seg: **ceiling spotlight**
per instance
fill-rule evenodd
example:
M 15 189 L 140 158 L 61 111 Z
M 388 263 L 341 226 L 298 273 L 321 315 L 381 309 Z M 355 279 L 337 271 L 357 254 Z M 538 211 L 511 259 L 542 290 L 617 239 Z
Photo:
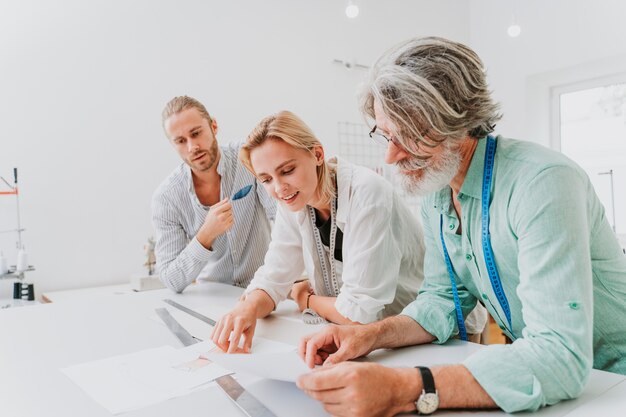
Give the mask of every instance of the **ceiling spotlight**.
M 518 37 L 521 33 L 521 28 L 518 24 L 514 23 L 510 25 L 507 30 L 508 35 L 513 38 Z
M 350 0 L 349 1 L 345 11 L 347 17 L 352 19 L 357 17 L 359 13 L 359 9 L 357 5 L 352 2 L 354 1 Z
M 512 11 L 510 23 L 509 27 L 507 29 L 507 33 L 511 38 L 515 38 L 519 36 L 521 33 L 521 27 L 518 23 L 517 16 L 516 0 L 511 0 Z

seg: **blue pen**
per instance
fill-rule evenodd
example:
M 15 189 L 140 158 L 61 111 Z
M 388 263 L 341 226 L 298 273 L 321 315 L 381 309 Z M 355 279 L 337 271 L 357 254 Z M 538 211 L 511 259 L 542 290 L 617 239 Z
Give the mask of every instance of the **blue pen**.
M 252 188 L 252 184 L 245 186 L 238 191 L 232 196 L 231 201 L 234 201 L 243 198 L 249 193 Z

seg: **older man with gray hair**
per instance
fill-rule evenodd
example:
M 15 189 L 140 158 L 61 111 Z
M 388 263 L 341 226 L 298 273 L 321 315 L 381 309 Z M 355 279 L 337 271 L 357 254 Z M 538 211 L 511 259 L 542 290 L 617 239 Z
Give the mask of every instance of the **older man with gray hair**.
M 439 408 L 501 408 L 507 412 L 535 409 L 580 395 L 593 367 L 626 375 L 626 261 L 588 177 L 581 168 L 561 154 L 532 143 L 491 135 L 500 115 L 488 89 L 483 64 L 468 46 L 437 37 L 409 40 L 385 54 L 374 67 L 362 101 L 364 112 L 377 121 L 370 135 L 387 143 L 386 163 L 397 164 L 408 191 L 424 195 L 422 210 L 426 248 L 423 285 L 417 298 L 398 316 L 365 326 L 332 326 L 301 341 L 300 354 L 311 368 L 314 364 L 333 365 L 299 378 L 298 386 L 320 401 L 332 415 L 387 415 L 414 410 L 427 415 Z M 395 369 L 369 363 L 340 362 L 365 355 L 375 349 L 430 343 L 444 343 L 453 337 L 467 338 L 463 319 L 481 301 L 512 343 L 485 347 L 461 363 L 444 366 Z

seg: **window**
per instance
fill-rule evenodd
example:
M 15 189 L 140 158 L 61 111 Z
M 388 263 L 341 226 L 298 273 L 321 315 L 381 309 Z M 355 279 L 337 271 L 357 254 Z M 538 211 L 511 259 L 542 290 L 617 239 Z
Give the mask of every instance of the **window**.
M 587 173 L 605 210 L 606 215 L 609 222 L 618 235 L 626 236 L 626 74 L 620 76 L 600 79 L 553 89 L 554 122 L 556 139 L 555 143 L 563 153 L 578 163 Z

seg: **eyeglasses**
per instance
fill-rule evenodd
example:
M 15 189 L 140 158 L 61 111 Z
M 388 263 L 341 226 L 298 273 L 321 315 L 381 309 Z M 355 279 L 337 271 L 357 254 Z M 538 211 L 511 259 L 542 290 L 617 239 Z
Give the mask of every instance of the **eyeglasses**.
M 381 133 L 377 132 L 377 125 L 374 125 L 373 129 L 369 132 L 369 137 L 379 144 L 385 146 L 387 146 L 389 142 L 391 142 L 397 147 L 400 149 L 404 149 L 404 148 L 395 137 L 393 137 L 389 138 Z
M 413 161 L 422 161 L 419 163 L 420 167 L 426 166 L 428 160 L 430 160 L 431 154 L 417 155 L 413 152 L 408 151 L 399 141 L 396 137 L 388 137 L 381 133 L 377 132 L 377 126 L 376 124 L 369 133 L 369 137 L 379 144 L 384 146 L 388 146 L 389 142 L 393 143 L 395 147 L 404 152 L 410 154 Z M 420 149 L 417 144 L 415 144 L 416 148 Z

